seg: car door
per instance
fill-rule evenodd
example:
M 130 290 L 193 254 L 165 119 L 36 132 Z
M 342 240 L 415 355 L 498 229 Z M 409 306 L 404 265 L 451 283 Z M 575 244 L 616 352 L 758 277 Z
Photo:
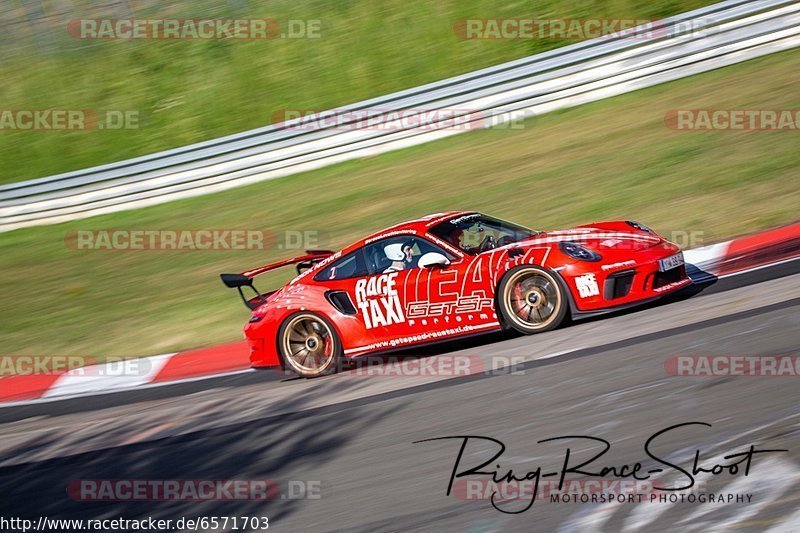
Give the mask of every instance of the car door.
M 412 258 L 402 270 L 396 272 L 392 286 L 396 291 L 393 295 L 401 306 L 402 316 L 395 320 L 387 321 L 384 329 L 390 347 L 396 347 L 438 340 L 467 333 L 493 322 L 493 301 L 490 293 L 485 290 L 475 291 L 476 286 L 486 288 L 485 270 L 474 272 L 473 258 L 463 258 L 448 251 L 422 236 L 416 235 L 399 239 L 388 239 L 376 244 L 377 249 L 384 249 L 384 255 L 389 255 L 398 242 L 402 242 L 404 250 L 409 251 Z M 420 266 L 419 261 L 427 258 L 447 259 L 447 265 Z M 466 289 L 469 296 L 463 297 Z
M 363 247 L 350 252 L 326 267 L 315 276 L 314 281 L 322 286 L 327 300 L 338 310 L 339 314 L 336 324 L 340 331 L 345 356 L 356 355 L 360 352 L 375 349 L 387 336 L 385 329 L 378 321 L 374 320 L 370 302 L 373 296 L 367 297 L 367 293 L 376 293 L 376 288 L 382 290 L 385 286 L 385 280 L 378 286 L 376 277 L 372 275 L 366 261 Z
M 343 314 L 337 322 L 346 330 L 342 332 L 345 355 L 352 356 L 365 352 L 392 348 L 395 344 L 394 339 L 407 325 L 404 306 L 404 289 L 407 279 L 414 269 L 401 260 L 400 249 L 408 236 L 383 239 L 352 251 L 325 268 L 315 277 L 315 281 L 325 286 L 326 298 Z
M 426 336 L 432 336 L 432 340 L 476 332 L 499 326 L 494 309 L 492 272 L 490 257 L 465 255 L 464 257 L 456 258 L 445 268 L 431 267 L 420 269 L 416 276 L 411 276 L 406 280 L 407 310 L 410 326 L 426 331 Z

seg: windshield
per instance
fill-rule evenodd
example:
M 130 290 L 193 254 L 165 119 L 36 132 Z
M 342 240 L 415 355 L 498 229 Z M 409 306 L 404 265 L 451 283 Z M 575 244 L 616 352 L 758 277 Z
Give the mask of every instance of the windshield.
M 457 247 L 468 254 L 474 254 L 500 247 L 529 238 L 539 233 L 521 226 L 481 214 L 476 213 L 457 217 L 432 227 L 429 233 Z

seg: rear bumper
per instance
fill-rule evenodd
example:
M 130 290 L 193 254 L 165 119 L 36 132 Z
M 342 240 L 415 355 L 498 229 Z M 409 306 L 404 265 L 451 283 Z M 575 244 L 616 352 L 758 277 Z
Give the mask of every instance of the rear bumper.
M 250 351 L 249 355 L 250 365 L 255 368 L 280 366 L 281 362 L 274 339 L 275 339 L 274 333 L 269 342 L 264 335 L 271 333 L 271 328 L 258 328 L 252 327 L 252 323 L 247 325 L 244 330 Z

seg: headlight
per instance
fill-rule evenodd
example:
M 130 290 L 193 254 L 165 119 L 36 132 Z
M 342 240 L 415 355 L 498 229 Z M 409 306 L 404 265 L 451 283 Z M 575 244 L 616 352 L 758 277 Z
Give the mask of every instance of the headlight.
M 584 261 L 590 261 L 594 262 L 602 259 L 599 254 L 579 244 L 572 242 L 563 241 L 559 243 L 559 247 L 562 252 L 573 258 Z
M 633 221 L 626 221 L 627 224 L 632 227 L 641 231 L 643 231 L 654 235 L 657 233 L 650 228 L 640 223 Z

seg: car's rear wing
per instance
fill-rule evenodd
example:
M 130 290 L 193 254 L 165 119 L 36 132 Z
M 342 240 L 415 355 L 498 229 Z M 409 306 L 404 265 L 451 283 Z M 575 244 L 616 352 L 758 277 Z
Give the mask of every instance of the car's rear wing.
M 220 274 L 222 282 L 228 287 L 237 289 L 241 298 L 247 307 L 252 310 L 266 302 L 269 295 L 276 291 L 273 291 L 263 294 L 256 289 L 253 283 L 253 278 L 264 273 L 294 264 L 299 275 L 300 274 L 315 264 L 334 254 L 334 251 L 326 250 L 306 250 L 306 254 L 302 256 L 275 262 L 264 265 L 251 270 L 236 274 L 234 273 L 226 273 Z M 249 287 L 254 293 L 253 297 L 247 298 L 243 291 L 243 287 Z

